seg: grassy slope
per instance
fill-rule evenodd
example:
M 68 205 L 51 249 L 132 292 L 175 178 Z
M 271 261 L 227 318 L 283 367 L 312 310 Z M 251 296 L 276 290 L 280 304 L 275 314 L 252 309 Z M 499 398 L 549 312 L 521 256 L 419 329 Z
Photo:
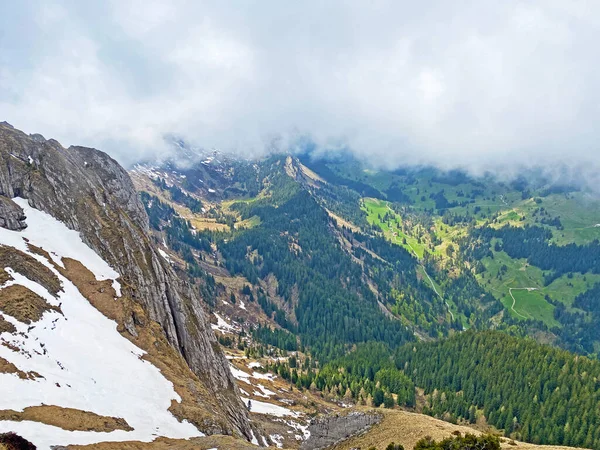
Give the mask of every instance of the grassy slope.
M 396 225 L 402 223 L 402 217 L 391 210 L 389 206 L 388 202 L 376 199 L 366 198 L 363 201 L 363 209 L 367 214 L 367 220 L 370 225 L 375 225 L 381 229 L 387 239 L 402 246 L 406 249 L 420 258 L 422 258 L 425 250 L 425 245 L 418 242 L 417 238 L 403 232 L 401 228 Z M 382 220 L 388 213 L 393 216 L 393 220 L 386 222 Z M 406 239 L 406 244 L 403 243 Z
M 443 190 L 448 201 L 462 202 L 470 196 L 474 189 L 479 191 L 472 204 L 451 208 L 452 213 L 459 214 L 467 212 L 473 213 L 476 206 L 482 209 L 477 215 L 480 226 L 491 214 L 498 212 L 498 220 L 490 226 L 498 227 L 509 225 L 517 226 L 532 225 L 543 226 L 552 230 L 554 244 L 565 245 L 570 243 L 585 244 L 600 237 L 600 202 L 585 193 L 554 194 L 544 197 L 522 199 L 520 193 L 502 184 L 490 183 L 482 187 L 469 184 L 450 185 L 437 182 L 434 173 L 426 170 L 420 172 L 410 184 L 406 177 L 379 171 L 365 169 L 357 163 L 331 165 L 331 169 L 341 176 L 369 184 L 383 192 L 396 182 L 411 199 L 415 210 L 433 209 L 435 205 L 429 195 Z M 512 316 L 519 318 L 527 317 L 541 320 L 551 327 L 559 324 L 553 317 L 554 306 L 545 300 L 546 294 L 570 307 L 575 297 L 600 281 L 600 276 L 591 274 L 573 274 L 571 279 L 565 275 L 547 286 L 543 285 L 543 272 L 539 269 L 528 265 L 525 261 L 512 259 L 503 252 L 494 252 L 495 259 L 485 258 L 483 262 L 487 270 L 483 275 L 478 275 L 479 282 L 502 302 Z M 364 199 L 363 205 L 369 224 L 378 226 L 387 238 L 422 257 L 425 250 L 444 258 L 446 254 L 446 248 L 451 242 L 456 248 L 456 240 L 467 231 L 464 226 L 445 226 L 439 216 L 434 217 L 434 233 L 443 243 L 432 249 L 425 239 L 420 244 L 408 229 L 406 233 L 396 226 L 396 222 L 402 224 L 402 218 L 394 213 L 395 220 L 386 223 L 378 219 L 390 211 L 388 202 L 375 199 Z M 543 207 L 548 213 L 547 218 L 559 217 L 565 229 L 561 230 L 539 223 L 533 213 Z M 515 301 L 514 310 L 509 288 L 534 287 L 538 290 L 512 290 Z M 508 271 L 500 277 L 495 277 L 501 265 L 506 265 Z
M 586 193 L 570 193 L 566 194 L 556 194 L 538 199 L 538 204 L 532 199 L 521 200 L 503 211 L 499 217 L 497 226 L 502 226 L 508 224 L 515 226 L 532 225 L 545 226 L 536 222 L 533 214 L 535 210 L 542 207 L 546 209 L 551 217 L 559 217 L 565 230 L 558 230 L 553 227 L 549 227 L 553 233 L 553 242 L 559 245 L 573 243 L 582 245 L 600 238 L 600 227 L 596 226 L 600 221 L 600 201 L 591 199 Z M 519 220 L 524 216 L 525 220 Z
M 554 300 L 562 301 L 570 308 L 575 297 L 600 281 L 600 275 L 574 273 L 570 279 L 566 274 L 545 287 L 543 281 L 543 273 L 540 269 L 528 265 L 525 260 L 513 260 L 503 252 L 494 252 L 494 259 L 486 258 L 482 261 L 488 270 L 485 274 L 478 276 L 479 280 L 501 301 L 515 318 L 524 317 L 542 320 L 549 326 L 558 325 L 553 316 L 554 307 L 543 298 L 547 295 Z M 597 202 L 593 202 L 580 193 L 566 195 L 561 194 L 544 197 L 536 202 L 532 199 L 522 200 L 502 212 L 493 226 L 498 227 L 507 225 L 518 226 L 531 225 L 544 226 L 552 230 L 553 242 L 559 245 L 574 243 L 582 245 L 600 237 L 600 228 L 593 225 L 600 222 L 600 210 Z M 534 212 L 540 207 L 546 208 L 551 217 L 559 217 L 565 230 L 561 230 L 536 222 Z M 513 290 L 516 314 L 511 307 L 513 302 L 508 289 L 517 287 L 537 287 L 537 291 Z M 495 276 L 503 264 L 509 269 L 500 279 Z
M 442 244 L 433 248 L 428 234 L 424 234 L 420 240 L 413 235 L 402 231 L 403 218 L 391 209 L 388 202 L 381 200 L 369 198 L 364 198 L 362 208 L 366 212 L 368 224 L 377 226 L 383 233 L 386 238 L 392 242 L 403 247 L 420 259 L 422 259 L 426 250 L 433 254 L 443 257 L 446 255 L 445 249 L 450 242 L 450 239 L 442 240 Z M 435 228 L 444 236 L 457 238 L 462 232 L 456 227 L 451 227 L 443 225 L 441 220 L 437 220 Z M 443 297 L 443 288 L 432 279 L 428 278 L 423 267 L 419 266 L 417 270 L 422 280 L 429 285 L 433 283 L 438 293 Z M 449 302 L 450 309 L 456 317 L 459 313 L 454 302 Z M 394 218 L 387 222 L 379 220 L 384 218 L 387 212 Z M 468 321 L 464 316 L 460 315 L 464 326 L 468 327 Z M 400 223 L 400 227 L 396 226 Z
M 370 428 L 367 432 L 350 438 L 330 448 L 337 450 L 364 449 L 374 448 L 382 450 L 391 442 L 402 444 L 406 450 L 412 449 L 418 440 L 426 436 L 439 440 L 452 436 L 454 432 L 477 434 L 481 432 L 468 427 L 449 423 L 425 415 L 399 410 L 390 410 L 380 409 L 377 411 L 383 414 L 383 420 L 378 424 Z M 536 445 L 513 441 L 505 438 L 501 438 L 501 445 L 502 449 L 531 450 L 537 449 L 544 450 L 550 450 L 567 449 L 567 447 L 547 446 Z

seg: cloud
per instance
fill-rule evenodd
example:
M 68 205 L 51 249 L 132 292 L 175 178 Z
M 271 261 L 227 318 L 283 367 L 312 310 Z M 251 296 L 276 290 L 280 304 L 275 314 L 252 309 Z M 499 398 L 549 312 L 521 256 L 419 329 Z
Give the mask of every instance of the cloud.
M 57 138 L 65 144 L 81 144 L 104 149 L 126 165 L 141 157 L 169 151 L 163 137 L 174 134 L 198 145 L 252 155 L 262 154 L 276 144 L 285 151 L 301 137 L 309 136 L 319 148 L 344 147 L 373 164 L 392 168 L 403 164 L 434 164 L 443 168 L 463 168 L 477 174 L 488 170 L 509 173 L 520 167 L 547 166 L 576 174 L 583 170 L 591 175 L 599 170 L 600 57 L 600 5 L 594 2 L 514 1 L 493 2 L 441 1 L 422 4 L 407 1 L 251 2 L 119 1 L 108 2 L 39 1 L 6 4 L 0 19 L 0 116 L 19 128 Z

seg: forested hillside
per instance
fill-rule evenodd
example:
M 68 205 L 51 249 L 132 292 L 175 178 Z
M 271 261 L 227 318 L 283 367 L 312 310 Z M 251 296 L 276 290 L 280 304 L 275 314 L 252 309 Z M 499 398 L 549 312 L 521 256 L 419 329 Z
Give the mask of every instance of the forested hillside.
M 483 413 L 489 423 L 520 440 L 545 444 L 549 443 L 600 449 L 599 405 L 600 401 L 600 362 L 574 355 L 566 351 L 538 344 L 530 339 L 521 339 L 497 332 L 465 332 L 446 340 L 406 346 L 396 354 L 396 366 L 412 376 L 416 385 L 422 387 L 428 395 L 427 413 L 440 417 L 449 413 L 453 419 L 474 422 L 479 410 Z
M 351 186 L 354 180 L 379 190 L 373 199 L 363 198 L 360 205 L 370 226 L 369 230 L 406 249 L 420 259 L 454 316 L 466 328 L 486 329 L 491 328 L 510 329 L 585 355 L 596 355 L 600 350 L 600 335 L 594 332 L 597 315 L 593 312 L 596 301 L 588 302 L 585 307 L 574 298 L 583 295 L 593 296 L 596 283 L 600 282 L 599 248 L 600 230 L 600 202 L 596 195 L 553 182 L 535 173 L 526 174 L 510 183 L 501 182 L 492 178 L 475 179 L 458 171 L 444 173 L 428 168 L 399 170 L 394 172 L 371 171 L 355 160 L 312 161 L 308 156 L 302 161 L 326 179 L 337 180 L 344 179 L 344 185 Z M 399 189 L 403 196 L 392 195 Z
M 296 322 L 286 321 L 281 324 L 293 332 L 297 331 L 304 345 L 309 346 L 317 357 L 326 358 L 343 353 L 346 345 L 366 341 L 379 341 L 394 346 L 413 338 L 410 332 L 400 321 L 388 319 L 377 307 L 376 297 L 364 282 L 360 265 L 352 261 L 351 257 L 343 251 L 328 228 L 329 219 L 327 215 L 307 192 L 301 190 L 277 208 L 259 203 L 248 208 L 242 217 L 259 216 L 262 226 L 245 231 L 227 242 L 218 241 L 218 246 L 226 260 L 226 267 L 234 274 L 242 274 L 253 284 L 273 273 L 277 280 L 277 295 L 294 307 Z M 411 271 L 415 269 L 408 265 L 405 270 Z M 398 265 L 400 275 L 404 268 Z
M 210 161 L 200 171 L 172 172 L 154 169 L 141 195 L 158 241 L 170 252 L 171 263 L 195 282 L 207 304 L 216 311 L 235 307 L 236 338 L 221 338 L 221 344 L 255 355 L 277 351 L 293 353 L 292 359 L 269 363 L 266 368 L 300 390 L 308 390 L 334 402 L 392 408 L 416 408 L 441 419 L 469 423 L 486 423 L 511 437 L 525 441 L 600 448 L 597 409 L 600 371 L 597 364 L 600 278 L 597 262 L 600 215 L 596 218 L 580 191 L 555 190 L 543 179 L 509 184 L 490 179 L 474 180 L 461 172 L 441 173 L 432 169 L 402 170 L 391 173 L 368 170 L 355 160 L 317 161 L 277 156 L 251 164 Z M 212 184 L 209 190 L 193 177 L 200 172 Z M 261 317 L 246 313 L 249 302 L 261 309 Z M 425 404 L 416 401 L 419 388 L 425 391 Z

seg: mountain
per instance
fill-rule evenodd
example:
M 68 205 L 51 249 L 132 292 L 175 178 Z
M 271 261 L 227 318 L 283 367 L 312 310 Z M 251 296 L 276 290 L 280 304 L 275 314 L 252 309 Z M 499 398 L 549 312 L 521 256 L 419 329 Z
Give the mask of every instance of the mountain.
M 131 449 L 196 448 L 251 448 L 257 445 L 285 448 L 386 448 L 393 440 L 409 447 L 424 437 L 462 439 L 457 433 L 495 433 L 504 438 L 484 436 L 481 441 L 492 448 L 535 447 L 547 445 L 600 448 L 598 393 L 600 373 L 596 330 L 598 281 L 595 198 L 570 186 L 556 186 L 538 175 L 510 184 L 488 177 L 475 179 L 459 172 L 444 173 L 428 168 L 378 172 L 352 159 L 315 160 L 309 156 L 275 155 L 254 162 L 189 148 L 181 141 L 173 159 L 139 162 L 128 173 L 105 153 L 81 147 L 66 148 L 37 134 L 28 136 L 5 123 L 0 124 L 0 350 L 0 449 L 15 432 L 41 448 Z M 437 445 L 428 439 L 422 449 Z
M 6 227 L 2 231 L 3 278 L 0 353 L 2 385 L 14 387 L 0 404 L 0 430 L 18 430 L 41 445 L 96 442 L 102 438 L 82 430 L 106 431 L 123 430 L 104 437 L 113 440 L 151 440 L 157 435 L 176 437 L 221 433 L 250 439 L 255 436 L 228 365 L 213 334 L 199 294 L 189 284 L 180 280 L 161 256 L 149 236 L 148 217 L 126 171 L 105 153 L 85 147 L 63 148 L 58 142 L 35 135 L 28 136 L 5 123 L 0 124 L 0 222 Z M 96 427 L 86 425 L 114 415 L 114 425 Z M 62 426 L 70 432 L 57 431 L 53 426 Z
M 253 285 L 270 273 L 278 280 L 279 298 L 284 288 L 288 298 L 294 288 L 300 294 L 311 285 L 299 285 L 297 279 L 281 280 L 271 265 L 283 261 L 287 277 L 290 265 L 301 264 L 294 272 L 318 269 L 307 280 L 324 273 L 316 256 L 327 250 L 339 265 L 326 264 L 328 269 L 337 268 L 332 280 L 345 276 L 356 281 L 356 285 L 337 286 L 332 290 L 360 296 L 379 305 L 379 313 L 400 320 L 411 332 L 436 338 L 465 328 L 518 328 L 524 333 L 584 354 L 596 354 L 594 340 L 585 324 L 597 315 L 578 297 L 600 280 L 594 258 L 596 237 L 600 237 L 590 206 L 599 203 L 582 192 L 556 189 L 541 182 L 523 191 L 491 178 L 476 180 L 459 173 L 442 174 L 430 168 L 391 173 L 369 171 L 354 161 L 325 162 L 283 156 L 257 162 L 202 163 L 202 173 L 194 168 L 174 170 L 172 161 L 166 167 L 137 166 L 131 171 L 135 182 L 151 204 L 151 197 L 187 208 L 187 213 L 177 207 L 177 215 L 190 221 L 199 239 L 216 247 L 228 271 L 244 275 Z M 259 243 L 276 233 L 299 233 L 293 244 L 307 249 L 310 259 L 289 258 L 285 250 L 285 238 L 271 236 L 280 243 L 281 254 L 274 255 L 275 248 L 269 249 L 270 255 L 250 267 L 242 246 L 250 246 L 260 253 Z M 169 213 L 149 210 L 152 227 L 167 239 L 175 226 L 160 225 Z M 535 247 L 511 245 L 511 241 L 531 242 L 522 232 L 544 241 Z M 322 241 L 299 244 L 301 230 Z M 295 320 L 300 308 L 288 306 L 288 318 Z M 209 178 L 212 192 L 201 189 Z M 576 331 L 561 325 L 577 323 Z M 378 330 L 392 330 L 394 325 L 377 327 Z M 228 229 L 236 231 L 224 242 Z M 293 228 L 284 221 L 298 220 Z M 541 262 L 550 253 L 556 254 L 547 261 Z M 181 230 L 171 240 L 180 240 Z M 397 333 L 392 339 L 406 340 Z M 318 338 L 310 346 L 323 344 Z M 392 276 L 402 273 L 401 280 Z M 196 250 L 203 251 L 198 241 Z
M 213 326 L 224 349 L 234 358 L 255 358 L 262 369 L 287 381 L 309 399 L 319 396 L 338 405 L 366 405 L 406 408 L 459 423 L 484 424 L 512 438 L 535 443 L 598 447 L 595 383 L 598 369 L 597 296 L 600 268 L 597 263 L 600 211 L 597 197 L 574 186 L 561 185 L 534 172 L 508 183 L 488 175 L 479 179 L 457 171 L 444 173 L 432 168 L 408 168 L 390 172 L 375 170 L 351 158 L 323 160 L 304 155 L 274 155 L 259 161 L 244 161 L 215 154 L 213 159 L 189 164 L 178 156 L 165 163 L 145 162 L 129 170 L 149 216 L 154 242 L 179 275 L 197 286 L 213 315 Z M 250 391 L 251 366 L 234 361 L 238 382 L 246 392 L 245 399 L 261 401 L 261 390 Z M 468 340 L 480 343 L 465 358 L 457 357 Z M 321 414 L 326 406 L 314 400 L 313 414 Z M 513 351 L 508 358 L 497 351 L 506 344 Z M 489 371 L 472 372 L 483 360 Z M 523 375 L 507 385 L 512 370 Z M 440 362 L 423 374 L 428 361 Z M 584 384 L 576 380 L 583 373 L 590 377 Z M 480 386 L 489 386 L 491 395 L 483 395 Z M 578 404 L 567 394 L 577 391 Z M 269 397 L 278 407 L 286 404 Z M 479 380 L 467 376 L 477 372 Z

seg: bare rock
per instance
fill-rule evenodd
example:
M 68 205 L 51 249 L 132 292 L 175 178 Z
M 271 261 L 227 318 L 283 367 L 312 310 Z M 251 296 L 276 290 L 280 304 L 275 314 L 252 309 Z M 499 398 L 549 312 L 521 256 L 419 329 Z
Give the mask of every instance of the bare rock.
M 153 320 L 159 323 L 171 345 L 179 351 L 221 407 L 220 413 L 226 418 L 230 428 L 219 430 L 223 434 L 236 434 L 251 438 L 251 429 L 247 411 L 241 400 L 227 361 L 222 353 L 210 326 L 208 315 L 197 293 L 186 283 L 178 279 L 170 266 L 161 257 L 149 238 L 149 224 L 147 215 L 128 174 L 116 161 L 106 154 L 95 149 L 73 146 L 66 149 L 53 139 L 46 140 L 40 135 L 30 136 L 4 123 L 0 123 L 0 222 L 0 226 L 13 227 L 22 226 L 18 210 L 13 208 L 11 198 L 18 196 L 28 199 L 30 205 L 52 215 L 74 230 L 79 231 L 83 240 L 121 274 L 125 294 L 139 302 Z M 126 329 L 135 333 L 134 318 Z
M 11 200 L 5 197 L 0 197 L 0 227 L 15 231 L 19 231 L 27 227 L 25 220 L 26 220 L 23 209 Z
M 372 426 L 380 422 L 382 418 L 381 414 L 374 412 L 370 413 L 358 412 L 354 412 L 347 414 L 336 414 L 319 417 L 313 420 L 309 426 L 310 437 L 302 443 L 300 450 L 317 450 L 326 448 L 367 430 Z
M 138 334 L 135 328 L 133 316 L 129 316 L 124 322 L 124 326 L 128 333 L 134 337 L 138 338 Z

